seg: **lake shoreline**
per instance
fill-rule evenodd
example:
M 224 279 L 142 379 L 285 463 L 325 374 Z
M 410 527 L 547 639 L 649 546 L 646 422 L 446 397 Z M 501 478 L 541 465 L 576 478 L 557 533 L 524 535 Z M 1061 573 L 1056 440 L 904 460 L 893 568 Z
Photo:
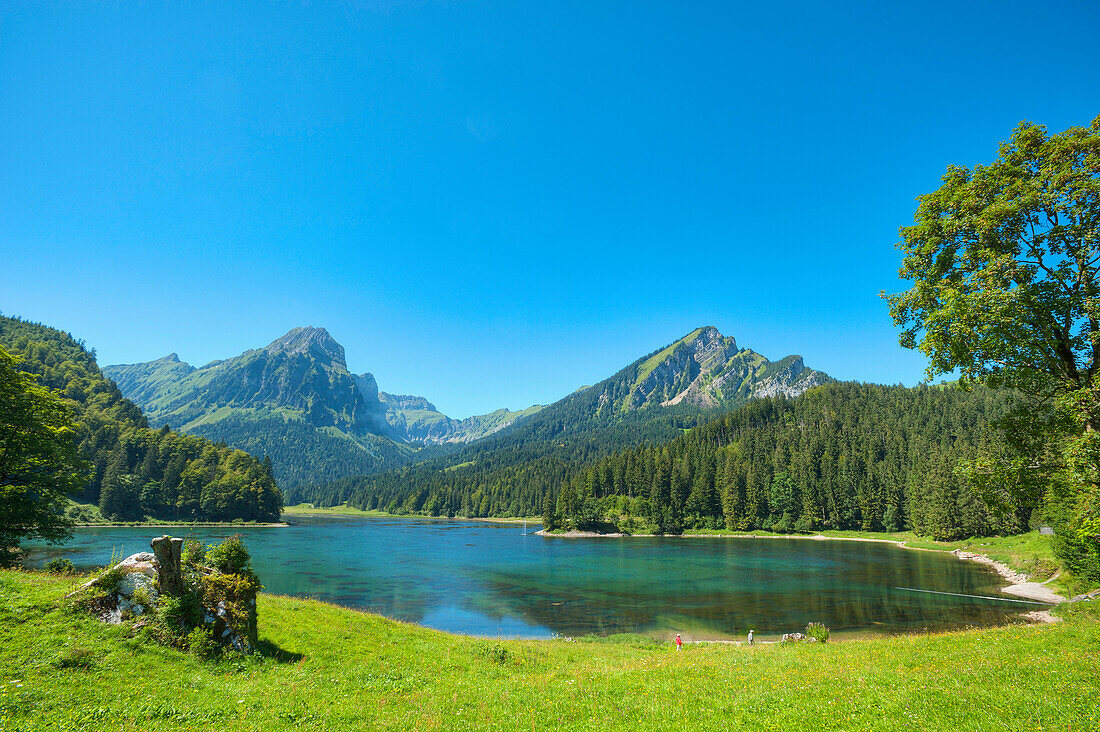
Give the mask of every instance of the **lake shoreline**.
M 1004 593 L 1054 606 L 1068 600 L 1047 588 L 1045 583 L 1032 582 L 1027 574 L 1018 572 L 1002 562 L 995 561 L 986 555 L 957 549 L 953 550 L 910 546 L 906 541 L 868 537 L 837 537 L 818 534 L 813 535 L 781 534 L 760 535 L 754 534 L 704 534 L 698 533 L 674 535 L 607 533 L 576 531 L 551 533 L 541 529 L 535 534 L 549 538 L 605 538 L 650 537 L 745 539 L 776 539 L 888 543 L 908 550 L 941 552 L 952 554 L 964 561 L 973 561 L 989 567 L 1010 584 L 1000 589 Z M 1037 610 L 1023 615 L 1032 623 L 1050 623 L 1059 620 L 1046 610 Z
M 210 528 L 284 528 L 291 526 L 287 522 L 264 523 L 203 522 L 183 522 L 175 523 L 153 522 L 104 522 L 102 523 L 79 523 L 73 524 L 74 528 L 162 528 L 166 529 L 199 527 Z

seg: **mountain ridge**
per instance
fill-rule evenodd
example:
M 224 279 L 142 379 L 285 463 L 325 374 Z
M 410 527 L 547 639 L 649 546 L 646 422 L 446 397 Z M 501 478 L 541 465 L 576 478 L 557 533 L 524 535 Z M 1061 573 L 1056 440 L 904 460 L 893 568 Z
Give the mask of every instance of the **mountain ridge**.
M 146 363 L 106 366 L 103 370 L 127 396 L 144 409 L 152 424 L 164 424 L 274 458 L 277 478 L 292 491 L 298 486 L 391 469 L 411 461 L 420 449 L 453 452 L 488 441 L 490 445 L 507 445 L 513 434 L 531 455 L 582 449 L 587 457 L 641 439 L 665 438 L 695 421 L 700 414 L 735 406 L 758 396 L 795 396 L 832 378 L 806 366 L 801 356 L 789 356 L 774 362 L 722 335 L 714 326 L 697 327 L 679 339 L 640 358 L 597 384 L 577 390 L 548 406 L 536 405 L 517 411 L 501 409 L 459 420 L 441 413 L 427 397 L 384 393 L 371 372 L 350 373 L 344 348 L 324 327 L 298 326 L 264 346 L 197 368 L 180 360 L 176 352 Z

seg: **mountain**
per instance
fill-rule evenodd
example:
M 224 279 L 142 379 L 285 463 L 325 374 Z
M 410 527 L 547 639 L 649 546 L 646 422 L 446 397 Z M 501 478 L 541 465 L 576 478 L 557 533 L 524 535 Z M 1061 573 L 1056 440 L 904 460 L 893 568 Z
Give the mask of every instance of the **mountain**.
M 347 371 L 343 347 L 323 328 L 302 327 L 293 329 L 264 348 L 247 351 L 239 356 L 195 368 L 180 361 L 175 354 L 147 363 L 104 367 L 104 373 L 118 384 L 120 389 L 143 408 L 153 424 L 168 424 L 188 431 L 242 414 L 300 419 L 315 427 L 333 427 L 344 433 L 384 435 L 389 431 L 384 409 L 377 399 L 364 399 L 355 380 Z
M 22 358 L 17 368 L 36 375 L 39 383 L 55 391 L 73 412 L 78 453 L 88 464 L 87 483 L 77 498 L 98 504 L 104 516 L 132 521 L 142 518 L 220 520 L 278 520 L 283 500 L 270 467 L 249 454 L 197 437 L 162 429 L 149 429 L 147 419 L 133 402 L 123 397 L 117 385 L 103 375 L 92 353 L 66 332 L 16 318 L 0 317 L 0 347 Z M 178 359 L 161 359 L 156 368 L 161 375 L 174 369 L 182 373 Z
M 627 412 L 655 405 L 672 406 L 684 403 L 707 409 L 755 398 L 780 395 L 791 397 L 799 395 L 808 389 L 832 381 L 826 374 L 805 367 L 801 356 L 792 355 L 774 362 L 749 349 L 739 349 L 733 337 L 724 337 L 715 327 L 707 326 L 696 329 L 679 340 L 641 360 L 616 376 L 632 371 L 633 380 L 611 377 L 599 393 L 599 409 Z
M 312 501 L 319 503 L 339 503 L 354 495 L 364 504 L 374 495 L 405 494 L 443 479 L 451 483 L 486 487 L 528 480 L 519 476 L 529 475 L 535 493 L 569 472 L 569 464 L 594 460 L 621 449 L 647 442 L 667 441 L 721 411 L 735 408 L 755 398 L 771 396 L 796 397 L 812 387 L 834 381 L 828 375 L 805 366 L 800 356 L 789 356 L 774 362 L 751 350 L 739 348 L 733 338 L 723 336 L 715 327 L 699 327 L 676 341 L 641 358 L 593 386 L 580 389 L 503 430 L 458 449 L 388 473 L 346 479 L 312 489 Z M 535 495 L 519 496 L 513 506 L 531 505 Z M 408 404 L 425 412 L 430 403 L 413 401 Z
M 989 439 L 988 424 L 1009 412 L 1013 394 L 979 387 L 966 391 L 956 388 L 922 386 L 911 388 L 833 381 L 795 398 L 773 397 L 752 400 L 701 422 L 692 429 L 665 440 L 639 442 L 592 460 L 562 460 L 555 452 L 527 453 L 517 462 L 505 448 L 453 454 L 444 468 L 439 459 L 367 477 L 345 487 L 349 505 L 398 513 L 476 517 L 541 515 L 544 527 L 672 533 L 692 528 L 803 532 L 824 529 L 876 531 L 914 530 L 943 540 L 1018 532 L 1026 527 L 1036 503 L 1024 493 L 1000 496 L 997 510 L 991 510 L 954 467 L 979 453 L 979 445 Z
M 145 411 L 150 422 L 227 443 L 257 455 L 271 455 L 278 480 L 291 492 L 299 484 L 363 473 L 404 462 L 415 450 L 394 440 L 376 389 L 365 396 L 362 389 L 373 376 L 355 377 L 347 371 L 344 348 L 323 328 L 299 326 L 262 348 L 197 368 L 180 361 L 176 354 L 146 363 L 109 366 L 102 371 Z
M 181 361 L 175 353 L 147 363 L 107 366 L 103 370 L 127 396 L 144 409 L 150 422 L 226 443 L 259 456 L 270 455 L 277 476 L 291 502 L 300 497 L 299 486 L 374 472 L 408 462 L 425 446 L 437 446 L 436 451 L 450 445 L 470 442 L 495 433 L 542 408 L 537 406 L 518 412 L 503 409 L 462 420 L 449 419 L 423 397 L 397 396 L 381 393 L 371 373 L 355 375 L 348 371 L 344 348 L 322 327 L 296 327 L 264 347 L 196 368 Z
M 407 441 L 428 444 L 468 443 L 481 439 L 497 432 L 525 417 L 535 414 L 543 409 L 543 405 L 534 405 L 524 410 L 514 411 L 499 409 L 484 415 L 479 415 L 460 420 L 447 417 L 425 398 L 420 396 L 396 395 L 380 392 L 379 397 L 386 409 L 386 419 L 393 430 Z M 371 376 L 365 373 L 360 379 Z

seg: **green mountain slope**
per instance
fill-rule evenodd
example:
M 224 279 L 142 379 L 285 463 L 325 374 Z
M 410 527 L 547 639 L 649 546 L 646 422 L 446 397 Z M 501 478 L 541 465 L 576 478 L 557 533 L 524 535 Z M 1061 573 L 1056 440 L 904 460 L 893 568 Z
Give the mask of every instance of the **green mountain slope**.
M 773 395 L 795 396 L 815 385 L 832 381 L 826 374 L 804 367 L 801 357 L 791 356 L 774 363 L 749 349 L 739 349 L 733 339 L 724 337 L 713 327 L 700 327 L 669 345 L 639 359 L 607 379 L 592 386 L 580 389 L 503 430 L 452 452 L 376 477 L 349 478 L 310 490 L 310 501 L 332 505 L 391 481 L 403 481 L 409 486 L 427 486 L 445 471 L 462 466 L 452 478 L 480 486 L 503 481 L 532 486 L 527 493 L 511 496 L 505 512 L 525 506 L 541 505 L 541 490 L 567 474 L 572 463 L 590 461 L 636 444 L 668 440 L 722 410 L 728 410 L 757 397 Z M 540 476 L 532 482 L 516 476 L 528 474 Z M 411 503 L 416 504 L 415 490 L 411 489 Z M 410 496 L 403 494 L 399 506 Z
M 79 455 L 88 462 L 88 481 L 79 499 L 98 503 L 104 515 L 134 521 L 145 516 L 164 519 L 251 520 L 277 520 L 283 501 L 270 467 L 244 452 L 166 429 L 151 430 L 139 407 L 123 397 L 117 386 L 103 375 L 92 354 L 68 333 L 16 318 L 0 317 L 0 346 L 23 359 L 20 369 L 37 375 L 40 383 L 59 393 L 74 412 L 79 429 L 77 437 Z
M 496 432 L 539 410 L 540 406 L 517 412 L 502 410 L 458 421 L 438 412 L 425 398 L 382 395 L 372 374 L 353 375 L 348 371 L 343 347 L 323 328 L 299 327 L 264 347 L 196 369 L 173 354 L 151 362 L 105 367 L 104 373 L 115 380 L 122 392 L 142 407 L 153 425 L 168 425 L 187 433 L 221 441 L 256 455 L 269 455 L 290 502 L 306 497 L 298 489 L 311 484 L 323 483 L 351 475 L 363 475 L 401 465 L 418 456 L 424 446 L 436 446 L 429 453 L 440 451 L 450 444 L 469 442 Z
M 288 492 L 288 500 L 294 500 L 294 488 L 305 483 L 332 480 L 349 474 L 366 473 L 402 463 L 416 450 L 393 440 L 382 402 L 361 392 L 362 379 L 347 372 L 344 350 L 324 328 L 295 328 L 264 348 L 249 350 L 242 355 L 196 368 L 180 361 L 175 354 L 151 362 L 107 367 L 103 371 L 146 411 L 152 425 L 165 424 L 183 431 L 224 442 L 257 455 L 271 456 L 277 477 Z
M 668 440 L 628 446 L 592 460 L 568 460 L 550 452 L 514 462 L 507 453 L 482 453 L 467 465 L 443 467 L 440 459 L 343 483 L 349 504 L 359 508 L 434 515 L 489 516 L 542 515 L 545 526 L 677 533 L 686 529 L 809 531 L 818 529 L 913 530 L 942 539 L 1025 530 L 1035 503 L 1005 501 L 1005 511 L 994 512 L 952 471 L 961 459 L 972 458 L 987 435 L 986 425 L 1006 412 L 1012 395 L 986 389 L 912 388 L 831 382 L 792 399 L 781 396 L 754 400 Z M 452 462 L 467 455 L 459 453 L 446 458 Z

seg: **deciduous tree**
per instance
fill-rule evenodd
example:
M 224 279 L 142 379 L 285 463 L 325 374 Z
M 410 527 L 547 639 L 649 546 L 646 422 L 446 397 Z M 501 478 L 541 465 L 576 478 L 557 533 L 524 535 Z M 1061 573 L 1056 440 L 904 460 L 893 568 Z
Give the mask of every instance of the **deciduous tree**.
M 0 563 L 11 562 L 18 554 L 19 541 L 30 538 L 40 538 L 55 544 L 68 538 L 71 524 L 64 516 L 65 495 L 81 489 L 85 467 L 77 457 L 71 414 L 59 398 L 37 383 L 34 377 L 19 370 L 17 358 L 0 348 Z

